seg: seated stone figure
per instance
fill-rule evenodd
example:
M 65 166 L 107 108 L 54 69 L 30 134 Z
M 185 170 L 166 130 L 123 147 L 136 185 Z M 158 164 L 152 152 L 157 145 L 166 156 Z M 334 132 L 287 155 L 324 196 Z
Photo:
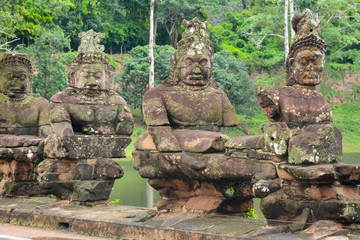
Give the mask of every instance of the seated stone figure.
M 327 46 L 323 40 L 318 37 L 317 32 L 320 22 L 310 11 L 305 11 L 303 15 L 297 15 L 292 21 L 293 28 L 296 32 L 296 36 L 290 49 L 286 62 L 286 86 L 272 89 L 263 89 L 259 94 L 258 98 L 261 106 L 264 112 L 271 121 L 282 122 L 311 123 L 330 123 L 332 120 L 332 113 L 329 105 L 321 93 L 314 88 L 319 85 L 323 76 L 325 55 Z
M 86 33 L 80 33 L 81 43 L 78 54 L 75 58 L 69 74 L 68 88 L 65 91 L 55 94 L 51 99 L 52 106 L 50 115 L 52 125 L 57 136 L 69 136 L 74 134 L 74 131 L 84 134 L 107 135 L 111 134 L 120 135 L 131 135 L 133 128 L 133 119 L 129 109 L 124 99 L 113 90 L 114 84 L 114 80 L 111 72 L 112 68 L 109 63 L 109 59 L 103 51 L 105 46 L 99 44 L 100 40 L 104 38 L 104 34 L 97 33 L 91 30 Z
M 38 95 L 32 93 L 32 83 L 33 73 L 30 61 L 26 54 L 10 53 L 3 53 L 0 65 L 0 119 L 0 134 L 29 135 L 34 135 L 42 137 L 49 135 L 52 131 L 49 118 L 49 109 L 50 105 L 48 101 Z
M 48 137 L 45 143 L 44 152 L 47 159 L 40 164 L 37 169 L 42 188 L 49 193 L 53 194 L 60 198 L 83 202 L 91 202 L 103 200 L 107 200 L 112 189 L 114 180 L 123 176 L 123 171 L 120 165 L 115 162 L 110 158 L 125 158 L 125 147 L 131 142 L 130 136 L 133 130 L 133 119 L 130 111 L 124 99 L 113 90 L 114 84 L 111 65 L 109 63 L 109 58 L 104 52 L 104 46 L 99 43 L 106 35 L 89 30 L 88 32 L 78 34 L 81 40 L 79 51 L 74 60 L 68 76 L 68 86 L 65 90 L 54 95 L 51 100 L 50 120 L 56 134 Z
M 323 163 L 337 161 L 341 161 L 341 135 L 340 131 L 330 124 L 332 120 L 332 112 L 330 107 L 324 97 L 316 88 L 320 83 L 323 76 L 325 55 L 327 47 L 325 43 L 318 35 L 318 31 L 320 23 L 316 15 L 309 10 L 305 10 L 302 15 L 296 15 L 292 20 L 292 25 L 296 35 L 290 49 L 286 62 L 286 82 L 287 86 L 271 89 L 262 89 L 258 95 L 258 99 L 260 104 L 270 121 L 277 122 L 284 122 L 289 128 L 301 130 L 296 136 L 290 140 L 290 134 L 285 141 L 289 141 L 289 157 L 288 161 L 291 163 Z M 309 140 L 313 140 L 313 149 L 307 149 Z M 327 136 L 326 142 L 319 139 Z M 327 142 L 327 146 L 319 143 L 323 143 Z M 287 150 L 282 153 L 287 155 Z M 266 134 L 270 136 L 271 132 Z M 309 126 L 315 124 L 317 126 Z
M 36 166 L 42 157 L 43 138 L 52 133 L 49 116 L 50 103 L 39 95 L 32 93 L 32 86 L 33 72 L 31 63 L 26 54 L 12 53 L 3 53 L 0 62 L 0 164 L 0 193 L 4 192 L 6 186 L 6 194 L 13 195 L 29 195 L 39 193 L 39 188 L 37 185 L 34 171 Z
M 261 198 L 261 209 L 269 223 L 278 224 L 278 221 L 271 222 L 272 219 L 294 222 L 294 224 L 289 224 L 292 231 L 297 231 L 303 229 L 307 223 L 319 220 L 333 220 L 345 223 L 360 222 L 360 212 L 359 208 L 360 200 L 360 192 L 358 187 L 359 165 L 351 164 L 341 164 L 342 156 L 342 134 L 332 123 L 332 113 L 329 105 L 321 93 L 314 88 L 320 83 L 324 69 L 326 45 L 318 35 L 319 23 L 317 16 L 307 9 L 301 14 L 295 15 L 291 22 L 296 34 L 286 61 L 286 78 L 287 86 L 273 89 L 264 89 L 258 95 L 258 100 L 266 115 L 273 122 L 264 124 L 262 128 L 263 134 L 258 136 L 236 138 L 227 142 L 227 152 L 233 157 L 238 158 L 246 153 L 248 158 L 259 156 L 263 157 L 265 153 L 276 169 L 275 175 L 262 171 L 257 171 L 252 180 L 253 195 Z
M 206 33 L 207 23 L 202 23 L 196 18 L 191 21 L 184 20 L 185 31 L 176 51 L 170 59 L 171 69 L 171 75 L 159 85 L 147 91 L 143 98 L 143 111 L 144 119 L 148 127 L 148 132 L 143 134 L 137 139 L 133 153 L 133 165 L 142 177 L 149 178 L 150 185 L 159 190 L 161 200 L 157 203 L 157 207 L 172 210 L 190 210 L 208 212 L 223 210 L 233 212 L 247 211 L 252 205 L 252 199 L 250 181 L 254 172 L 264 168 L 255 162 L 248 165 L 243 161 L 235 161 L 225 154 L 225 145 L 229 138 L 224 134 L 218 132 L 221 127 L 238 125 L 238 120 L 233 107 L 224 92 L 219 89 L 212 72 L 213 64 L 213 48 Z M 273 174 L 274 169 L 265 162 L 264 167 Z
M 197 134 L 196 132 L 188 131 L 175 131 L 182 129 L 219 131 L 221 127 L 234 126 L 238 124 L 238 120 L 234 109 L 229 100 L 223 91 L 219 89 L 212 72 L 213 62 L 213 48 L 209 40 L 206 32 L 207 22 L 202 23 L 197 19 L 190 21 L 182 21 L 186 29 L 181 40 L 178 44 L 178 50 L 171 56 L 171 75 L 161 84 L 147 91 L 143 98 L 143 110 L 145 123 L 147 124 L 149 132 L 153 139 L 157 150 L 162 151 L 180 151 L 187 147 L 189 151 L 195 152 L 198 151 L 203 152 L 207 150 L 194 147 L 190 150 L 190 145 L 185 143 L 179 135 L 186 135 Z M 206 138 L 203 131 L 203 140 L 215 137 L 214 134 Z M 219 134 L 216 136 L 223 136 Z

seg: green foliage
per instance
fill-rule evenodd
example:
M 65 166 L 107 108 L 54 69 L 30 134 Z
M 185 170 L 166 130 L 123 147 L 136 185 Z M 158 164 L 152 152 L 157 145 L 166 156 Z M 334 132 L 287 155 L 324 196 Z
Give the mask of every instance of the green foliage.
M 109 203 L 107 204 L 114 204 L 112 205 L 119 203 L 120 199 L 116 199 L 112 201 L 107 202 Z
M 63 31 L 57 27 L 41 30 L 39 37 L 35 39 L 34 43 L 26 50 L 32 60 L 33 66 L 36 71 L 33 82 L 33 92 L 38 93 L 49 100 L 56 92 L 61 91 L 66 87 L 67 80 L 66 71 L 66 64 L 69 64 L 76 53 L 60 54 L 64 49 L 70 47 L 69 43 L 70 43 L 69 39 L 65 37 Z
M 262 89 L 267 88 L 273 88 L 286 85 L 285 84 L 285 70 L 286 69 L 282 68 L 281 69 L 274 72 L 271 72 L 259 75 L 255 78 L 255 82 L 254 83 L 258 92 L 259 91 Z
M 253 208 L 248 208 L 248 212 L 243 212 L 240 214 L 244 217 L 251 218 L 255 218 L 255 219 L 259 217 L 257 216 L 259 215 L 255 214 L 255 212 Z
M 351 104 L 346 103 L 342 105 L 332 105 L 333 115 L 333 123 L 336 127 L 340 129 L 343 135 L 343 152 L 359 152 L 360 138 L 360 105 L 358 101 Z
M 115 81 L 120 84 L 122 91 L 118 93 L 134 108 L 139 108 L 141 105 L 141 99 L 144 94 L 148 88 L 149 77 L 148 46 L 139 46 L 132 49 L 129 53 L 131 56 L 123 61 L 122 63 L 124 67 L 121 74 L 115 74 Z M 155 63 L 154 67 L 155 81 L 155 85 L 159 84 L 163 80 L 170 75 L 170 56 L 174 53 L 175 49 L 168 45 L 162 46 L 154 45 L 154 55 Z
M 219 83 L 220 87 L 225 93 L 228 97 L 238 113 L 244 114 L 249 117 L 253 116 L 255 112 L 259 111 L 259 109 L 256 98 L 255 99 L 256 92 L 253 84 L 249 77 L 245 64 L 240 60 L 229 54 L 229 52 L 223 50 L 223 51 L 214 54 L 214 66 L 213 70 L 216 81 Z

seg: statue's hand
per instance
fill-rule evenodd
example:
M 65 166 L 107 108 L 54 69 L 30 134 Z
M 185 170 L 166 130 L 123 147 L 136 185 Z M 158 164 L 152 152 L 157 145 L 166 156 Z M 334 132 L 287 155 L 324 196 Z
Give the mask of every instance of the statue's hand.
M 51 124 L 53 129 L 54 129 L 55 134 L 60 137 L 69 136 L 75 135 L 74 134 L 73 129 L 71 123 L 70 123 L 66 121 L 62 121 L 64 122 L 53 123 Z
M 149 126 L 148 130 L 154 141 L 156 147 L 158 151 L 163 152 L 176 152 L 181 151 L 181 148 L 179 143 L 175 136 L 172 132 L 172 130 L 170 126 Z

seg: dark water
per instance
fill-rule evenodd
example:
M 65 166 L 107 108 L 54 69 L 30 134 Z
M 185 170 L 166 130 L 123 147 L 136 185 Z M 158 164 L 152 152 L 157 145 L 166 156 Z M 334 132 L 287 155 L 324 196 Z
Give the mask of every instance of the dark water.
M 115 182 L 114 187 L 109 200 L 112 201 L 119 199 L 118 204 L 123 205 L 127 205 L 145 207 L 150 207 L 159 200 L 159 196 L 156 190 L 152 189 L 151 187 L 147 186 L 146 180 L 140 177 L 137 171 L 132 168 L 132 161 L 121 161 L 120 164 L 123 168 L 125 173 L 124 177 L 120 179 Z M 356 153 L 343 153 L 343 162 L 345 163 L 360 164 L 360 152 Z M 262 215 L 259 205 L 260 205 L 260 199 L 254 199 L 254 206 L 255 212 L 261 219 Z

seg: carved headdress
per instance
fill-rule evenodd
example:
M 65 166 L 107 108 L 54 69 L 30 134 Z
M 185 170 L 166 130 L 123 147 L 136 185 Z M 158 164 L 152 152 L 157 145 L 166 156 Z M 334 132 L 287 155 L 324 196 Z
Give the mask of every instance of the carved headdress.
M 22 53 L 3 53 L 0 62 L 0 73 L 2 74 L 3 70 L 7 68 L 15 68 L 19 66 L 23 66 L 24 67 L 28 70 L 29 76 L 29 81 L 27 87 L 27 92 L 32 92 L 32 86 L 33 70 L 32 65 L 27 55 Z M 1 92 L 4 89 L 0 89 Z
M 78 53 L 73 60 L 73 64 L 69 73 L 68 78 L 68 86 L 71 87 L 75 86 L 75 73 L 80 69 L 82 64 L 102 64 L 105 70 L 107 76 L 106 81 L 106 87 L 108 90 L 112 90 L 114 82 L 112 74 L 113 68 L 110 64 L 110 60 L 107 54 L 104 53 L 105 46 L 100 44 L 101 40 L 106 37 L 104 33 L 98 33 L 91 29 L 90 31 L 84 32 L 79 33 L 80 42 L 80 46 L 78 48 Z
M 209 35 L 206 31 L 208 25 L 208 21 L 202 22 L 196 17 L 192 20 L 188 21 L 184 19 L 182 23 L 185 28 L 185 32 L 182 34 L 182 38 L 177 44 L 177 51 L 172 55 L 170 59 L 171 71 L 171 76 L 164 81 L 165 85 L 166 84 L 176 85 L 179 81 L 178 76 L 178 71 L 177 67 L 184 57 L 190 54 L 194 55 L 199 54 L 207 55 L 210 59 L 211 67 L 210 86 L 214 87 L 218 87 L 218 86 L 214 79 L 212 68 L 214 60 L 214 49 L 209 39 Z
M 327 46 L 325 42 L 318 36 L 318 32 L 320 24 L 320 20 L 318 19 L 317 15 L 310 10 L 309 9 L 305 9 L 302 14 L 296 14 L 292 19 L 292 27 L 296 33 L 290 48 L 286 61 L 286 84 L 289 86 L 295 83 L 291 76 L 290 71 L 290 65 L 289 60 L 294 57 L 298 50 L 304 47 L 314 47 L 320 50 L 325 55 Z
M 109 57 L 104 52 L 105 46 L 100 44 L 101 40 L 105 38 L 105 34 L 103 33 L 97 33 L 93 30 L 91 29 L 90 31 L 84 32 L 79 33 L 80 42 L 80 46 L 78 48 L 78 53 L 72 62 L 77 63 L 103 63 L 108 64 L 109 62 Z

